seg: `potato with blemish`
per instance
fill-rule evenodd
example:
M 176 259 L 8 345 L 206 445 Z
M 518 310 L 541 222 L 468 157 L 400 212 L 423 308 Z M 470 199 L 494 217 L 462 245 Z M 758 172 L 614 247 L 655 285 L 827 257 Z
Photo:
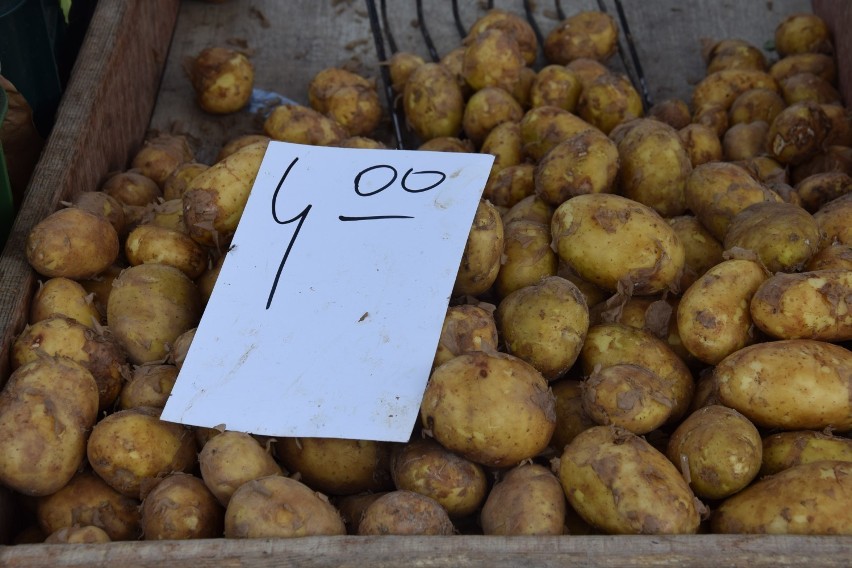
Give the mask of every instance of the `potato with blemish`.
M 192 85 L 196 95 L 196 101 L 200 108 L 206 112 L 218 115 L 234 113 L 240 110 L 248 104 L 254 84 L 254 67 L 246 55 L 232 49 L 220 47 L 210 47 L 203 50 L 191 60 L 188 71 Z
M 543 48 L 546 58 L 552 63 L 564 65 L 578 58 L 588 58 L 605 63 L 617 50 L 618 28 L 612 16 L 600 11 L 581 11 L 565 19 L 546 36 Z
M 403 106 L 407 123 L 420 139 L 424 141 L 443 136 L 457 136 L 461 130 L 465 104 L 461 89 L 448 69 L 438 63 L 427 63 L 418 67 L 411 75 L 406 83 L 403 93 Z
M 539 70 L 531 87 L 530 102 L 532 107 L 545 106 L 555 106 L 573 113 L 578 103 L 583 86 L 577 73 L 562 65 L 549 65 Z
M 551 238 L 549 226 L 532 221 L 518 220 L 505 225 L 504 257 L 494 286 L 499 297 L 504 298 L 510 294 L 525 287 L 537 284 L 544 278 L 556 275 L 558 267 L 558 257 L 550 246 Z
M 510 467 L 535 456 L 546 448 L 555 427 L 555 401 L 547 386 L 547 381 L 535 368 L 517 357 L 501 353 L 470 352 L 454 358 L 435 369 L 428 382 L 421 405 L 420 418 L 424 428 L 444 447 L 474 462 L 491 467 Z
M 808 262 L 805 267 L 805 271 L 832 270 L 852 270 L 852 245 L 847 245 L 835 244 L 837 245 L 826 246 L 816 253 Z
M 791 104 L 778 114 L 772 122 L 767 137 L 766 145 L 770 156 L 785 164 L 797 165 L 815 156 L 823 150 L 824 142 L 831 125 L 825 113 L 818 103 L 807 101 Z
M 126 256 L 131 266 L 149 263 L 156 263 L 175 267 L 179 269 L 191 279 L 199 277 L 207 268 L 208 256 L 206 250 L 188 235 L 178 231 L 153 225 L 139 225 L 126 238 L 124 247 Z
M 766 271 L 758 262 L 742 259 L 730 259 L 715 265 L 699 278 L 684 292 L 677 309 L 677 324 L 682 343 L 693 356 L 708 364 L 716 364 L 725 357 L 756 340 L 752 328 L 753 323 L 749 310 L 749 303 L 759 287 L 769 277 Z
M 463 517 L 473 513 L 479 509 L 486 497 L 488 490 L 488 481 L 484 470 L 481 466 L 446 449 L 432 439 L 422 438 L 396 447 L 392 453 L 390 469 L 396 489 L 413 491 L 430 497 L 438 502 L 447 512 L 451 518 Z
M 499 272 L 504 243 L 504 227 L 498 210 L 486 200 L 480 200 L 463 253 L 459 269 L 455 279 L 453 295 L 470 295 L 475 296 L 486 292 L 494 283 Z
M 531 109 L 526 112 L 520 123 L 522 144 L 525 155 L 534 161 L 540 160 L 549 151 L 561 142 L 576 134 L 594 129 L 592 125 L 574 114 L 558 107 L 550 106 L 543 106 Z
M 709 499 L 721 499 L 738 492 L 750 484 L 757 477 L 762 461 L 762 442 L 757 428 L 744 416 L 735 410 L 719 405 L 710 405 L 702 408 L 691 414 L 676 428 L 668 442 L 666 455 L 680 470 L 697 496 Z
M 521 70 L 526 64 L 518 42 L 513 33 L 496 28 L 489 28 L 476 35 L 466 47 L 464 54 L 462 73 L 468 85 L 475 91 L 488 87 L 498 87 L 512 93 L 520 79 Z
M 840 93 L 836 88 L 823 78 L 811 73 L 800 73 L 782 80 L 780 84 L 782 96 L 788 106 L 798 102 L 809 101 L 824 105 L 842 104 L 842 98 Z
M 145 496 L 141 509 L 141 524 L 145 540 L 180 540 L 202 538 L 214 538 L 222 536 L 224 510 L 200 479 L 190 474 L 174 473 L 158 482 L 155 488 Z
M 770 126 L 761 120 L 748 123 L 741 123 L 733 125 L 724 133 L 722 140 L 724 160 L 735 162 L 748 159 L 765 154 L 765 140 Z
M 162 196 L 162 191 L 154 180 L 136 171 L 131 170 L 114 174 L 107 179 L 101 187 L 101 191 L 125 205 L 138 206 L 145 206 L 155 202 Z
M 729 110 L 729 122 L 731 126 L 742 123 L 748 123 L 760 121 L 770 124 L 774 119 L 786 106 L 784 99 L 777 91 L 767 88 L 758 88 L 745 91 L 735 98 Z
M 534 65 L 538 52 L 538 42 L 535 31 L 527 20 L 514 13 L 505 10 L 495 9 L 490 9 L 487 13 L 477 19 L 470 29 L 463 43 L 468 44 L 480 34 L 489 29 L 497 29 L 505 31 L 512 35 L 517 42 L 523 58 L 526 65 Z
M 829 432 L 822 432 L 811 430 L 780 432 L 769 435 L 762 439 L 763 457 L 760 473 L 761 476 L 773 475 L 779 472 L 794 466 L 824 460 L 832 460 L 852 462 L 852 439 L 835 435 Z
M 852 112 L 839 104 L 822 104 L 821 107 L 828 119 L 831 126 L 824 142 L 827 147 L 838 146 L 847 148 L 852 147 Z
M 774 78 L 765 71 L 742 69 L 724 69 L 707 75 L 696 85 L 692 93 L 692 108 L 696 110 L 712 106 L 718 106 L 727 111 L 738 96 L 749 90 L 759 88 L 767 88 L 776 92 L 780 89 Z
M 223 506 L 227 506 L 233 494 L 240 486 L 249 481 L 273 475 L 282 475 L 282 470 L 271 455 L 270 448 L 265 448 L 254 438 L 246 433 L 227 430 L 207 440 L 198 456 L 200 471 L 205 484 Z
M 92 298 L 82 285 L 75 281 L 66 278 L 59 277 L 50 279 L 40 284 L 31 301 L 28 323 L 33 324 L 53 316 L 60 315 L 74 320 L 87 327 L 92 328 L 101 321 L 101 317 Z
M 141 174 L 153 180 L 161 188 L 165 181 L 179 165 L 194 160 L 193 153 L 186 136 L 157 133 L 146 139 L 142 147 L 134 156 L 131 162 L 131 168 Z
M 640 95 L 626 76 L 619 74 L 610 73 L 596 79 L 583 89 L 578 106 L 578 114 L 585 120 L 599 129 L 606 134 L 610 133 L 617 125 L 643 116 L 644 112 Z
M 506 472 L 490 491 L 480 515 L 484 535 L 501 535 L 505 536 L 522 535 L 561 535 L 565 532 L 566 510 L 566 502 L 559 479 L 544 466 L 536 464 L 524 464 Z
M 197 162 L 187 162 L 178 166 L 165 180 L 163 184 L 163 199 L 167 201 L 182 198 L 191 180 L 199 174 L 209 168 L 208 164 L 204 164 Z
M 746 41 L 741 39 L 724 39 L 717 42 L 704 51 L 703 55 L 707 64 L 706 73 L 708 74 L 725 69 L 746 69 L 764 71 L 767 67 L 766 57 L 760 49 Z
M 517 289 L 504 297 L 498 306 L 495 317 L 508 353 L 515 355 L 533 366 L 548 380 L 555 380 L 571 368 L 578 356 L 589 325 L 588 307 L 579 289 L 572 282 L 557 276 L 548 276 L 537 283 Z
M 122 410 L 135 407 L 144 406 L 160 408 L 164 408 L 178 375 L 178 369 L 174 365 L 150 364 L 135 367 L 129 380 L 122 388 L 118 401 L 118 408 Z
M 594 193 L 609 193 L 614 191 L 614 186 L 620 163 L 619 153 L 615 144 L 598 130 L 592 129 L 572 135 L 555 146 L 543 156 L 536 166 L 534 179 L 536 195 L 553 206 L 558 206 L 570 198 L 579 195 Z
M 691 534 L 697 532 L 700 518 L 694 494 L 673 464 L 661 453 L 642 438 L 623 429 L 607 426 L 595 426 L 578 435 L 563 451 L 558 463 L 558 474 L 569 503 L 588 523 L 610 534 Z
M 705 163 L 715 161 L 721 161 L 723 156 L 723 151 L 720 139 L 716 132 L 706 125 L 698 124 L 693 123 L 677 131 L 693 167 L 694 168 Z
M 720 403 L 739 411 L 760 427 L 788 430 L 833 428 L 841 433 L 852 429 L 852 386 L 849 381 L 852 371 L 852 352 L 839 345 L 811 339 L 790 339 L 764 342 L 745 347 L 731 354 L 716 365 L 713 372 L 719 387 Z
M 583 407 L 587 414 L 596 424 L 616 426 L 641 435 L 653 431 L 668 421 L 673 409 L 672 385 L 651 370 L 634 364 L 618 364 L 595 370 L 584 382 L 582 395 Z
M 730 125 L 727 109 L 720 104 L 709 104 L 695 110 L 693 117 L 693 123 L 705 126 L 712 130 L 721 140 Z
M 319 112 L 325 114 L 330 110 L 331 98 L 336 91 L 348 87 L 358 87 L 366 89 L 375 89 L 374 82 L 351 71 L 338 67 L 330 67 L 321 70 L 313 76 L 308 85 L 308 96 L 310 107 Z
M 676 355 L 688 364 L 694 363 L 694 357 L 684 346 L 678 328 L 676 314 L 679 305 L 680 299 L 669 295 L 664 299 L 653 296 L 638 297 L 634 295 L 620 309 L 620 315 L 613 321 L 650 332 L 665 341 Z
M 852 177 L 842 172 L 825 172 L 809 176 L 796 184 L 795 189 L 801 199 L 803 208 L 812 213 L 818 210 L 828 202 L 852 192 Z
M 317 493 L 299 481 L 278 475 L 272 475 L 244 483 L 237 489 L 229 502 L 225 513 L 224 534 L 225 538 L 287 538 L 307 536 L 323 536 L 346 535 L 346 528 L 338 512 L 323 495 Z
M 383 112 L 378 93 L 374 86 L 365 87 L 357 86 L 344 86 L 334 91 L 328 98 L 328 109 L 325 115 L 342 126 L 350 136 L 367 136 L 373 133 L 381 121 Z
M 274 107 L 265 120 L 263 127 L 264 133 L 273 140 L 309 145 L 326 146 L 331 146 L 348 137 L 348 133 L 342 125 L 309 107 L 299 105 L 286 104 Z
M 506 90 L 496 87 L 487 87 L 479 90 L 471 96 L 465 107 L 462 123 L 464 132 L 476 147 L 480 146 L 492 129 L 504 122 L 516 122 L 520 121 L 524 113 L 519 103 Z
M 664 123 L 677 130 L 684 128 L 691 123 L 691 114 L 687 103 L 680 99 L 672 98 L 663 100 L 653 105 L 648 111 L 647 117 Z
M 498 341 L 498 330 L 491 311 L 479 306 L 467 305 L 452 306 L 448 308 L 443 323 L 433 364 L 433 369 L 455 357 L 469 351 L 497 351 Z
M 781 56 L 803 53 L 833 53 L 831 33 L 825 21 L 815 14 L 807 13 L 798 13 L 787 16 L 775 29 L 775 48 Z
M 522 163 L 516 165 L 505 167 L 490 178 L 486 183 L 482 197 L 502 210 L 510 208 L 523 199 L 535 193 L 535 165 L 528 163 Z
M 358 528 L 358 535 L 454 535 L 454 527 L 445 509 L 435 499 L 413 491 L 403 490 L 396 490 L 381 496 L 366 508 Z
M 126 220 L 123 206 L 117 199 L 102 191 L 87 191 L 76 196 L 73 202 L 73 206 L 103 217 L 108 220 L 119 235 L 123 235 L 125 230 Z

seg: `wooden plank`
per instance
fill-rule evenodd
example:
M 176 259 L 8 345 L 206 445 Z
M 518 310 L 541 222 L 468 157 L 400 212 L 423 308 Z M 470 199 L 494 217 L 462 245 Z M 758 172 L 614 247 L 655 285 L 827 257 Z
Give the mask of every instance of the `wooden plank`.
M 24 326 L 36 277 L 25 257 L 26 236 L 34 225 L 58 208 L 60 203 L 83 191 L 96 189 L 107 172 L 125 168 L 131 154 L 140 145 L 150 118 L 177 13 L 179 0 L 100 0 L 56 117 L 56 123 L 33 175 L 0 261 L 0 386 L 4 383 L 9 371 L 9 349 L 14 338 Z
M 832 32 L 835 46 L 836 61 L 852 62 L 852 35 L 849 31 L 852 27 L 852 3 L 847 0 L 813 0 L 813 12 L 825 20 Z M 849 107 L 852 102 L 852 65 L 848 64 L 838 65 L 839 77 L 839 84 L 845 105 Z
M 306 568 L 332 566 L 388 568 L 405 565 L 423 568 L 475 567 L 508 568 L 521 565 L 554 568 L 591 566 L 619 568 L 701 566 L 715 567 L 774 568 L 801 566 L 846 568 L 852 556 L 852 537 L 757 536 L 732 535 L 667 536 L 481 537 L 388 536 L 376 537 L 306 537 L 294 539 L 218 540 L 121 543 L 86 545 L 24 545 L 0 548 L 0 565 L 10 568 L 32 568 L 44 566 L 59 568 L 87 568 L 91 566 L 130 566 L 144 568 L 293 567 Z

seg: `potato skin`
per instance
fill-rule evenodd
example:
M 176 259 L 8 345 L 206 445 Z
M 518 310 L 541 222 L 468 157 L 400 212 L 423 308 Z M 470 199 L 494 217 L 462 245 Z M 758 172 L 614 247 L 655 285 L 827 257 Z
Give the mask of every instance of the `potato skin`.
M 534 178 L 536 196 L 556 207 L 569 199 L 578 195 L 593 193 L 611 193 L 619 170 L 620 159 L 618 149 L 612 141 L 595 128 L 577 133 L 562 141 L 547 152 L 536 165 Z
M 697 532 L 700 520 L 694 494 L 673 464 L 662 454 L 642 438 L 625 430 L 608 426 L 595 426 L 581 433 L 566 446 L 559 460 L 558 473 L 564 491 L 570 504 L 587 522 L 610 534 L 692 534 Z
M 852 534 L 852 509 L 849 497 L 852 493 L 852 462 L 826 460 L 795 466 L 763 479 L 724 501 L 714 513 L 711 520 L 711 528 L 714 533 L 804 534 L 821 535 Z
M 254 81 L 254 68 L 249 59 L 243 54 L 234 50 L 220 47 L 212 47 L 202 50 L 192 61 L 190 76 L 198 105 L 205 111 L 212 114 L 229 114 L 240 110 L 247 104 L 250 98 Z
M 524 58 L 517 41 L 511 32 L 496 28 L 488 28 L 477 34 L 467 46 L 464 54 L 462 72 L 467 84 L 475 91 L 490 87 L 498 87 L 512 93 L 520 80 L 522 70 L 525 66 Z
M 200 479 L 190 474 L 175 473 L 159 482 L 143 501 L 141 509 L 141 523 L 145 540 L 176 540 L 200 538 L 214 538 L 222 536 L 224 509 Z
M 100 323 L 101 317 L 94 302 L 82 285 L 75 281 L 67 278 L 57 277 L 48 280 L 39 286 L 31 302 L 29 322 L 32 324 L 55 315 L 61 315 L 72 319 L 89 328 L 93 328 L 95 323 Z
M 500 268 L 495 283 L 495 289 L 499 297 L 504 298 L 514 292 L 537 283 L 544 278 L 556 275 L 558 268 L 557 255 L 550 246 L 551 238 L 549 225 L 523 220 L 517 220 L 510 223 L 504 223 L 504 250 Z
M 852 373 L 852 352 L 839 345 L 808 339 L 792 339 L 760 343 L 738 350 L 721 361 L 714 369 L 713 373 L 719 389 L 719 398 L 722 404 L 738 410 L 758 426 L 788 430 L 811 429 L 821 430 L 830 427 L 841 432 L 852 430 L 852 383 L 848 380 Z
M 504 229 L 501 217 L 498 210 L 486 200 L 480 200 L 467 240 L 454 285 L 453 295 L 470 295 L 475 296 L 486 292 L 496 281 L 500 267 L 500 260 L 503 253 L 504 241 Z
M 409 490 L 397 490 L 385 494 L 369 505 L 365 510 L 358 528 L 358 535 L 450 535 L 454 533 L 454 527 L 447 513 L 439 503 L 430 497 Z
M 476 351 L 485 350 L 498 351 L 498 330 L 491 311 L 479 306 L 469 305 L 450 306 L 445 316 L 440 337 L 433 364 L 433 369 L 443 363 L 468 351 Z
M 548 62 L 563 65 L 580 58 L 587 58 L 603 63 L 615 53 L 617 46 L 618 29 L 612 16 L 600 11 L 583 11 L 568 17 L 549 33 L 545 40 L 543 48 Z
M 272 475 L 283 475 L 282 469 L 273 458 L 268 450 L 249 434 L 235 431 L 226 431 L 211 438 L 205 443 L 198 456 L 200 471 L 203 481 L 210 491 L 223 506 L 227 506 L 233 494 L 243 483 Z
M 765 437 L 762 442 L 763 448 L 763 458 L 760 475 L 765 476 L 772 475 L 793 466 L 825 460 L 832 460 L 852 462 L 852 439 L 840 436 L 836 436 L 830 433 L 811 430 L 801 430 L 775 433 Z
M 403 105 L 407 121 L 420 139 L 424 141 L 443 136 L 456 136 L 461 132 L 464 109 L 464 98 L 460 87 L 448 69 L 438 63 L 426 63 L 414 69 L 405 85 L 403 92 Z
M 597 424 L 618 426 L 636 434 L 645 434 L 654 430 L 661 426 L 670 418 L 673 406 L 672 385 L 647 368 L 632 364 L 617 364 L 595 370 L 583 383 L 583 406 L 586 412 Z
M 501 479 L 491 490 L 480 515 L 484 535 L 561 535 L 565 532 L 566 509 L 566 501 L 559 479 L 545 467 L 537 464 L 525 464 L 506 472 Z
M 156 263 L 170 265 L 179 269 L 192 279 L 199 277 L 206 270 L 208 263 L 208 254 L 198 243 L 185 233 L 157 226 L 143 224 L 135 228 L 127 237 L 125 244 L 125 253 L 131 265 L 134 266 L 145 263 Z

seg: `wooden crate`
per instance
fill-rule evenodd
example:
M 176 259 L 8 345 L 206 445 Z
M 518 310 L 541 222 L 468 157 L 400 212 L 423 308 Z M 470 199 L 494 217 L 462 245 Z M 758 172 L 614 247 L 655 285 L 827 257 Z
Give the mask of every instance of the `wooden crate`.
M 78 193 L 97 188 L 108 172 L 124 168 L 150 128 L 185 133 L 195 142 L 200 160 L 209 161 L 227 138 L 258 129 L 257 120 L 247 113 L 212 119 L 196 108 L 183 69 L 184 58 L 211 44 L 231 44 L 251 50 L 258 71 L 256 85 L 305 102 L 308 79 L 325 66 L 345 65 L 377 78 L 377 63 L 366 10 L 359 0 L 230 1 L 220 5 L 191 0 L 100 0 L 90 29 L 49 140 L 0 261 L 0 384 L 8 375 L 10 344 L 25 324 L 37 278 L 27 263 L 23 250 L 27 233 L 36 223 Z M 570 565 L 623 566 L 705 565 L 712 566 L 848 566 L 852 560 L 852 537 L 818 537 L 731 535 L 687 535 L 681 536 L 447 537 L 316 537 L 288 540 L 215 540 L 180 542 L 122 542 L 103 545 L 34 545 L 0 546 L 0 567 L 123 565 L 128 566 L 396 566 L 403 563 L 419 566 L 561 566 Z M 772 38 L 772 30 L 787 13 L 810 10 L 808 0 L 751 0 L 744 2 L 658 0 L 624 3 L 651 93 L 656 100 L 675 96 L 688 100 L 691 88 L 703 75 L 698 38 L 742 37 L 761 47 Z M 839 32 L 852 25 L 852 4 L 844 0 L 813 0 L 813 8 L 835 28 L 840 61 L 852 61 L 852 35 Z M 389 1 L 391 26 L 399 48 L 427 55 L 418 26 L 414 25 L 414 2 Z M 424 3 L 428 27 L 440 54 L 459 44 L 448 1 L 434 0 Z M 17 515 L 9 492 L 0 488 L 0 542 L 4 542 Z M 544 34 L 558 22 L 552 3 L 538 2 L 533 9 Z M 481 2 L 461 2 L 462 20 L 469 26 L 483 10 Z M 841 83 L 847 103 L 852 102 L 852 66 L 841 66 Z M 564 3 L 567 10 L 597 9 L 597 1 Z M 505 0 L 496 5 L 522 11 L 522 2 Z

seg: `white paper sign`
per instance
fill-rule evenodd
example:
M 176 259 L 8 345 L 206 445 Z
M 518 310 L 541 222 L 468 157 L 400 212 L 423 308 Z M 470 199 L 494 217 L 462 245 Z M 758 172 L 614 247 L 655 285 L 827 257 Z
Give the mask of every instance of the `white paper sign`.
M 352 150 L 272 142 L 269 146 L 218 280 L 164 412 L 163 420 L 210 427 L 224 424 L 227 429 L 265 435 L 407 441 L 415 424 L 464 246 L 493 160 L 491 155 L 389 150 Z

